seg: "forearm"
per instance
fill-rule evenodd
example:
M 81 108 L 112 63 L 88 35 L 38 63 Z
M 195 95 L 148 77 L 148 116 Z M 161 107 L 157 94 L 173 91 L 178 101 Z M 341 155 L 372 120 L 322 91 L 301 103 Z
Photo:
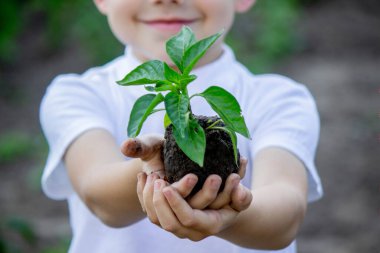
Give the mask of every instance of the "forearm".
M 252 191 L 253 197 L 253 201 L 248 209 L 240 213 L 236 221 L 233 225 L 219 233 L 218 236 L 231 242 L 239 245 L 243 247 L 261 249 L 280 249 L 285 247 L 293 241 L 305 214 L 306 210 L 306 202 L 305 197 L 294 188 L 286 184 L 273 184 L 256 189 Z
M 120 147 L 115 142 L 112 136 L 106 131 L 99 129 L 95 129 L 84 133 L 76 140 L 72 144 L 68 149 L 64 158 L 65 164 L 72 184 L 74 189 L 88 208 L 106 224 L 115 227 L 119 227 L 126 226 L 135 222 L 144 217 L 138 200 L 136 191 L 137 175 L 142 169 L 142 162 L 138 159 L 134 159 L 127 161 L 120 151 Z
M 137 177 L 137 173 L 141 171 L 141 162 L 134 158 L 133 160 L 103 165 L 93 168 L 86 178 L 81 184 L 77 192 L 90 210 L 106 224 L 113 227 L 121 227 L 130 225 L 145 217 L 137 197 L 136 191 Z

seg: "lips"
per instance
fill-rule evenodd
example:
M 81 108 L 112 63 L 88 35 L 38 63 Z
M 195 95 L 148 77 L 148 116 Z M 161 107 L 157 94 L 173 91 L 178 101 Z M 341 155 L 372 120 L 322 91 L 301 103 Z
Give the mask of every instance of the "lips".
M 141 21 L 145 24 L 151 27 L 152 28 L 162 31 L 177 32 L 185 25 L 189 25 L 196 21 L 196 19 L 186 19 L 176 18 L 172 18 L 170 19 L 157 19 L 146 21 Z

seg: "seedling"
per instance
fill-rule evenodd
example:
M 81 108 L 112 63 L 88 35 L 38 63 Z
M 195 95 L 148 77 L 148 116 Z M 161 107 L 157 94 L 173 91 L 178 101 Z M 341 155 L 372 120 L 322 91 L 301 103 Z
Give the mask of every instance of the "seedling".
M 128 125 L 128 136 L 133 137 L 138 136 L 145 120 L 153 113 L 165 110 L 164 124 L 166 128 L 164 151 L 165 172 L 182 170 L 185 168 L 170 168 L 170 160 L 182 159 L 166 149 L 174 147 L 169 142 L 172 135 L 178 148 L 192 161 L 186 162 L 173 162 L 178 166 L 187 167 L 195 164 L 198 168 L 212 172 L 216 169 L 209 171 L 208 167 L 217 165 L 213 163 L 208 164 L 207 157 L 208 135 L 216 132 L 220 133 L 213 138 L 220 139 L 221 145 L 227 147 L 232 158 L 233 167 L 239 167 L 239 156 L 237 148 L 237 132 L 247 138 L 251 138 L 245 123 L 240 106 L 234 96 L 224 89 L 217 86 L 210 86 L 205 91 L 189 96 L 187 86 L 197 78 L 191 71 L 199 60 L 221 35 L 222 31 L 201 40 L 197 41 L 193 32 L 189 27 L 184 26 L 181 31 L 166 42 L 166 50 L 177 69 L 171 67 L 165 62 L 154 60 L 148 61 L 138 66 L 117 83 L 124 86 L 143 85 L 148 92 L 155 92 L 141 96 L 135 103 L 132 109 Z M 190 102 L 195 96 L 203 97 L 219 117 L 207 118 L 193 115 Z M 168 176 L 169 182 L 179 180 L 178 176 Z M 156 109 L 163 101 L 164 108 Z M 196 173 L 196 169 L 190 169 L 191 172 Z M 236 172 L 236 168 L 228 173 Z M 218 154 L 217 157 L 223 156 L 223 154 Z M 232 165 L 221 165 L 227 167 Z

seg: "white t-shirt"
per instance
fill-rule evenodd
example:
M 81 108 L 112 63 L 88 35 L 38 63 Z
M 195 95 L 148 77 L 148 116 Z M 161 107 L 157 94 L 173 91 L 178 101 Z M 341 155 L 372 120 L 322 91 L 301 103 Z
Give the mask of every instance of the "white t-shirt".
M 72 74 L 58 76 L 48 88 L 41 105 L 40 118 L 43 130 L 49 143 L 50 150 L 42 180 L 43 191 L 52 199 L 68 199 L 73 237 L 69 252 L 74 253 L 90 252 L 95 253 L 137 253 L 156 252 L 169 253 L 173 252 L 189 253 L 278 252 L 296 252 L 295 242 L 282 251 L 262 251 L 245 249 L 216 237 L 210 237 L 198 242 L 178 238 L 150 223 L 147 218 L 128 227 L 116 229 L 106 226 L 95 216 L 88 209 L 73 190 L 63 163 L 62 158 L 68 145 L 85 131 L 95 128 L 101 128 L 110 132 L 120 145 L 127 137 L 126 129 L 131 109 L 136 99 L 147 92 L 142 86 L 126 87 L 115 84 L 140 63 L 127 48 L 125 54 L 104 66 L 90 69 L 82 75 Z M 304 86 L 282 76 L 270 74 L 262 75 L 253 75 L 246 68 L 236 61 L 233 52 L 224 45 L 224 54 L 217 60 L 192 72 L 199 77 L 188 86 L 189 94 L 200 93 L 211 85 L 221 86 L 233 94 L 240 103 L 252 140 L 238 136 L 238 147 L 241 155 L 248 158 L 249 164 L 252 165 L 256 153 L 265 147 L 276 146 L 286 149 L 294 154 L 304 163 L 308 173 L 308 201 L 314 201 L 322 196 L 322 187 L 314 163 L 314 157 L 319 135 L 319 117 L 313 98 Z M 164 112 L 158 112 L 149 117 L 143 127 L 141 133 L 164 133 L 163 120 Z M 205 101 L 196 96 L 190 103 L 194 114 L 210 116 L 216 114 Z M 252 166 L 248 167 L 243 183 L 247 186 L 251 185 Z

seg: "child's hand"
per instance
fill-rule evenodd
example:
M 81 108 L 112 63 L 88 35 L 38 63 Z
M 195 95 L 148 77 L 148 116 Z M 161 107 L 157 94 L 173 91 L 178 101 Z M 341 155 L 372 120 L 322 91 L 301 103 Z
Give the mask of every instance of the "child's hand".
M 148 174 L 155 172 L 159 174 L 162 179 L 164 176 L 164 167 L 163 162 L 161 156 L 161 151 L 163 147 L 164 138 L 160 135 L 155 135 L 152 134 L 148 135 L 143 135 L 138 138 L 132 138 L 128 139 L 122 144 L 121 149 L 122 153 L 126 156 L 133 158 L 140 158 L 143 162 L 143 171 Z
M 238 174 L 231 174 L 228 178 L 224 190 L 219 194 L 217 194 L 221 181 L 220 177 L 216 175 L 212 175 L 208 177 L 202 189 L 190 199 L 184 200 L 195 185 L 197 180 L 196 176 L 191 174 L 187 175 L 179 181 L 171 185 L 161 179 L 154 173 L 148 176 L 144 173 L 140 173 L 138 177 L 138 183 L 137 190 L 140 202 L 148 217 L 153 223 L 172 233 L 181 238 L 187 238 L 197 241 L 211 235 L 214 235 L 233 224 L 238 213 L 248 208 L 252 200 L 252 196 L 250 190 L 239 184 L 240 178 Z M 245 170 L 246 163 L 244 160 L 243 166 Z
M 250 190 L 239 184 L 240 180 L 244 177 L 247 164 L 247 160 L 244 158 L 240 158 L 240 167 L 239 174 L 232 173 L 227 179 L 223 191 L 218 194 L 222 179 L 217 175 L 210 175 L 206 180 L 201 190 L 190 198 L 186 198 L 189 204 L 193 209 L 203 209 L 207 207 L 209 209 L 219 209 L 226 205 L 231 205 L 234 209 L 239 211 L 246 209 L 245 203 L 242 203 L 239 199 L 244 197 L 246 195 L 250 195 Z M 181 180 L 172 184 L 172 188 L 173 186 L 183 198 L 187 197 L 196 183 L 197 178 L 194 174 L 187 175 Z

